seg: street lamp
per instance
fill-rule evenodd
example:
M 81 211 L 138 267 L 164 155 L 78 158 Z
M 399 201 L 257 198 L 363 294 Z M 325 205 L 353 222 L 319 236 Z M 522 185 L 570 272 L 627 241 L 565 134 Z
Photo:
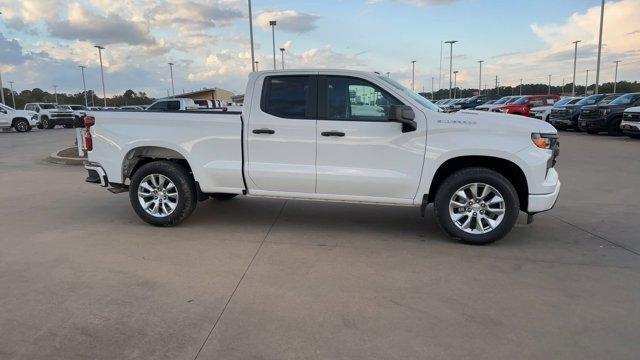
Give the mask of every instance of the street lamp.
M 88 107 L 88 102 L 86 90 L 86 84 L 84 70 L 87 67 L 80 65 L 79 68 L 81 68 L 82 77 L 83 85 L 83 91 L 85 102 L 85 106 Z
M 53 85 L 54 89 L 54 93 L 55 103 L 58 104 L 57 91 L 57 85 Z
M 455 71 L 453 71 L 454 77 L 454 99 L 457 98 L 457 75 L 459 71 L 457 70 Z
M 440 57 L 439 76 L 439 90 L 443 89 L 442 88 L 442 68 L 443 50 L 443 41 L 441 41 L 440 53 Z
M 390 78 L 390 72 L 386 72 L 388 78 Z
M 589 71 L 591 70 L 587 69 L 586 72 L 585 90 L 585 96 L 588 96 L 587 91 L 588 93 L 588 85 Z
M 598 94 L 599 84 L 600 69 L 601 59 L 602 41 L 603 35 L 603 28 L 604 12 L 605 0 L 602 0 L 601 7 L 599 35 L 598 53 L 597 60 L 596 78 L 595 89 L 595 94 Z
M 0 72 L 0 99 L 3 105 L 4 103 L 5 105 L 4 90 L 2 81 L 1 70 Z
M 431 82 L 432 82 L 431 91 L 431 99 L 434 100 L 434 77 L 432 77 Z
M 13 81 L 9 81 L 10 85 L 10 88 L 12 99 L 13 108 L 15 109 L 16 107 L 15 102 L 15 98 L 14 94 L 13 87 L 14 82 Z
M 101 74 L 101 78 L 103 91 L 103 95 L 104 107 L 107 107 L 106 92 L 104 78 L 103 65 L 101 51 L 106 48 L 103 48 L 105 47 L 98 45 L 93 46 L 98 49 L 99 55 Z
M 484 61 L 485 60 L 480 60 L 478 61 L 479 65 L 479 82 L 478 95 L 481 95 L 482 76 L 482 64 Z
M 615 71 L 614 84 L 614 88 L 613 92 L 616 93 L 617 87 L 617 80 L 618 70 L 618 66 L 621 61 L 619 60 L 617 60 L 613 62 L 616 64 Z
M 578 40 L 573 42 L 574 46 L 575 44 L 574 54 L 574 58 L 573 75 L 572 94 L 572 96 L 575 96 L 576 78 L 577 55 L 577 51 L 578 45 L 581 41 L 582 40 Z
M 253 34 L 252 15 L 252 11 L 251 0 L 248 0 L 249 23 L 250 29 L 250 42 L 252 66 L 252 70 L 256 72 L 255 64 L 254 45 Z
M 452 54 L 453 44 L 457 43 L 459 41 L 455 40 L 449 40 L 444 42 L 450 45 L 450 69 L 449 94 L 449 98 L 453 97 L 452 96 Z
M 283 71 L 285 67 L 284 62 L 284 53 L 286 49 L 284 48 L 280 48 L 281 54 L 281 61 L 282 65 L 282 69 Z
M 258 65 L 259 67 L 259 61 L 256 61 L 254 62 L 255 66 L 255 71 L 259 71 Z
M 551 92 L 551 79 L 552 75 L 550 73 L 548 76 L 548 93 L 550 96 Z
M 175 97 L 175 89 L 174 85 L 173 70 L 172 70 L 174 63 L 170 62 L 168 64 L 170 68 L 171 85 L 172 87 L 172 97 Z
M 269 22 L 270 27 L 271 25 L 272 31 L 273 50 L 273 62 L 274 70 L 276 70 L 276 57 L 275 38 L 275 27 L 277 24 L 278 23 L 274 20 L 273 20 Z
M 415 65 L 416 61 L 414 59 L 412 62 L 411 60 L 412 66 L 412 91 L 415 91 Z
M 520 93 L 518 94 L 522 95 L 523 80 L 521 77 L 520 82 Z

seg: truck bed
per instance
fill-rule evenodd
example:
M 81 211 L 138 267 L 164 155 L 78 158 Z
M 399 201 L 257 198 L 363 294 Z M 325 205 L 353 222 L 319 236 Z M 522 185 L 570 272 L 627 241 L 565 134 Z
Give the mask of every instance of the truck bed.
M 123 160 L 129 158 L 133 152 L 146 148 L 157 154 L 155 149 L 162 148 L 178 153 L 183 158 L 188 158 L 195 178 L 201 185 L 204 192 L 216 192 L 239 193 L 244 189 L 242 174 L 242 135 L 243 127 L 241 114 L 237 112 L 187 111 L 163 112 L 123 111 L 101 111 L 89 113 L 95 118 L 95 124 L 91 129 L 93 136 L 93 150 L 89 154 L 89 161 L 100 163 L 107 174 L 109 182 L 123 184 Z

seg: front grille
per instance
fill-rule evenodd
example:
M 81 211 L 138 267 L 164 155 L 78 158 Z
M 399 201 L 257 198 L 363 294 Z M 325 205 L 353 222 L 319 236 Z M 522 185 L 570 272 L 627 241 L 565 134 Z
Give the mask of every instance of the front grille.
M 580 118 L 588 120 L 589 119 L 598 119 L 601 117 L 600 114 L 599 110 L 583 110 L 580 115 Z
M 51 118 L 72 118 L 75 116 L 72 114 L 51 114 Z
M 635 122 L 640 122 L 640 113 L 625 113 L 623 119 L 624 121 Z

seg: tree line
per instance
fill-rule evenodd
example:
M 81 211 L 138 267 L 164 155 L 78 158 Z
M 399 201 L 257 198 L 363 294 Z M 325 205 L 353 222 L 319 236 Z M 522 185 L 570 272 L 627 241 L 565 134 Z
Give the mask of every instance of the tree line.
M 69 105 L 73 104 L 80 105 L 85 105 L 85 97 L 83 92 L 73 93 L 50 93 L 39 88 L 35 88 L 31 90 L 24 90 L 20 92 L 13 92 L 13 98 L 10 89 L 4 88 L 3 90 L 6 105 L 13 107 L 15 98 L 15 109 L 23 109 L 25 104 L 36 102 L 57 103 L 61 105 Z M 125 91 L 122 95 L 116 95 L 112 97 L 107 97 L 107 106 L 111 106 L 116 107 L 130 105 L 149 105 L 156 99 L 148 97 L 145 92 L 136 92 L 130 89 Z M 92 90 L 87 90 L 87 101 L 89 106 L 104 106 L 104 100 Z

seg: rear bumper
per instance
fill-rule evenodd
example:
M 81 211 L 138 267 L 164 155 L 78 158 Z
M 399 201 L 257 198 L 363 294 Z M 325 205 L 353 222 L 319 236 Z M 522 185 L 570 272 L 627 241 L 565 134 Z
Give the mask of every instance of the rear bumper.
M 103 187 L 108 187 L 109 183 L 108 178 L 105 171 L 99 164 L 93 163 L 86 163 L 85 168 L 88 172 L 88 176 L 85 181 L 87 182 L 99 184 Z
M 554 207 L 558 197 L 561 186 L 561 182 L 559 181 L 558 174 L 552 167 L 549 172 L 545 181 L 546 184 L 553 186 L 553 192 L 546 194 L 530 194 L 528 197 L 528 205 L 527 212 L 532 214 L 541 212 L 549 210 Z

